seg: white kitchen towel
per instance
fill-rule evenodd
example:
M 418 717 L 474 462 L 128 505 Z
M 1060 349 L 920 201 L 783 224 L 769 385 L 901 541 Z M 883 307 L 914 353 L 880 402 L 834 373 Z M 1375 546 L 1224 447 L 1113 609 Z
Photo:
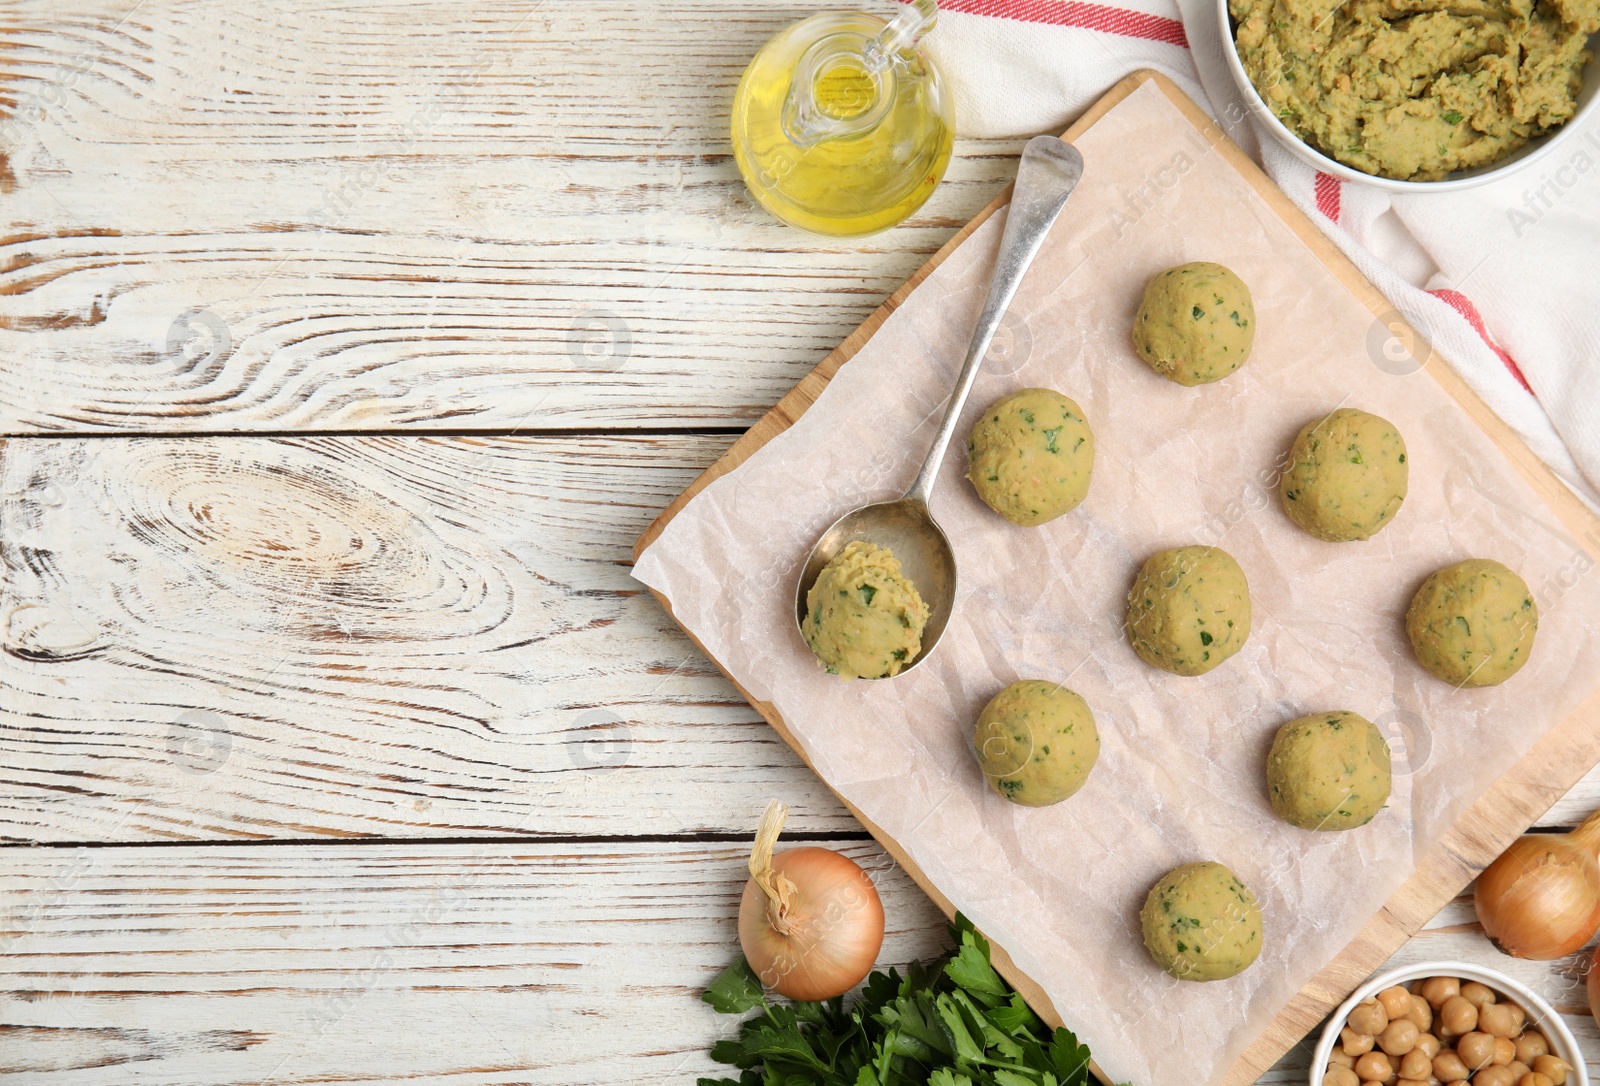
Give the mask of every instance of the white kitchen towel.
M 1118 80 L 1136 69 L 1153 68 L 1171 77 L 1221 124 L 1390 300 L 1399 316 L 1415 327 L 1542 459 L 1587 500 L 1600 505 L 1600 124 L 1590 124 L 1554 163 L 1541 163 L 1493 184 L 1456 194 L 1397 196 L 1316 171 L 1287 152 L 1250 117 L 1225 67 L 1216 0 L 939 0 L 940 19 L 927 44 L 955 90 L 959 134 L 974 137 L 1016 136 L 1061 130 Z M 1586 74 L 1600 79 L 1600 60 Z

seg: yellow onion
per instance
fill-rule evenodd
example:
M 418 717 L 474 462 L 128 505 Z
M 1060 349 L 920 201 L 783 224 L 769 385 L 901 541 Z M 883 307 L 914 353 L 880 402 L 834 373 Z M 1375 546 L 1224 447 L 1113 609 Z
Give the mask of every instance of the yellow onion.
M 788 810 L 784 805 L 774 800 L 768 807 L 758 831 L 749 866 L 752 876 L 745 888 L 739 911 L 739 937 L 744 956 L 765 987 L 796 1001 L 819 1001 L 844 994 L 867 977 L 877 957 L 884 935 L 884 915 L 879 895 L 865 872 L 849 858 L 828 849 L 808 846 L 772 855 Z
M 1551 961 L 1577 951 L 1600 929 L 1600 812 L 1594 813 L 1577 829 L 1568 834 L 1529 834 L 1520 838 L 1479 876 L 1475 893 L 1475 908 L 1482 927 L 1497 949 L 1513 957 Z

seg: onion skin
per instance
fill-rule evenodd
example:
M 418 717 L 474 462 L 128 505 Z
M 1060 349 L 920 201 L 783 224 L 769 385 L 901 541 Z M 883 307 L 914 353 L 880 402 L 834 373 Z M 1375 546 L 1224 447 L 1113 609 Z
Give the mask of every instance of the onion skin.
M 780 932 L 773 903 L 753 876 L 746 885 L 739 911 L 739 938 L 744 955 L 765 987 L 798 1002 L 830 999 L 850 991 L 866 977 L 876 960 L 884 935 L 884 913 L 879 895 L 865 872 L 849 858 L 825 848 L 803 847 L 782 852 L 771 858 L 771 872 L 793 884 L 783 922 L 788 932 Z
M 1595 854 L 1600 844 L 1600 813 L 1569 834 L 1532 834 L 1521 837 L 1479 876 L 1475 893 L 1475 910 L 1484 931 L 1496 948 L 1513 957 L 1536 960 L 1555 960 L 1579 950 L 1600 928 L 1600 867 Z

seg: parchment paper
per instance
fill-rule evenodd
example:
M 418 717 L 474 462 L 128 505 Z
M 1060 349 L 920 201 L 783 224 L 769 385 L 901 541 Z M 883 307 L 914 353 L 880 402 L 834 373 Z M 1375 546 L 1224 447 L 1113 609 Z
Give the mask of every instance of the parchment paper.
M 692 501 L 638 561 L 634 576 L 668 596 L 678 619 L 756 696 L 774 703 L 822 776 L 904 847 L 926 874 L 1039 984 L 1114 1080 L 1159 1086 L 1216 1081 L 1281 1008 L 1378 910 L 1457 815 L 1600 681 L 1600 646 L 1586 627 L 1600 612 L 1600 575 L 1502 455 L 1428 375 L 1408 368 L 1371 317 L 1151 84 L 1144 85 L 1079 138 L 1086 174 L 1022 286 L 944 466 L 932 507 L 956 547 L 962 590 L 939 649 L 917 670 L 890 681 L 843 681 L 822 672 L 794 628 L 792 588 L 809 545 L 834 518 L 864 502 L 897 496 L 913 479 L 953 382 L 991 270 L 1005 215 L 997 214 L 944 262 L 843 369 L 801 421 Z M 964 433 L 988 401 L 1032 384 L 1056 388 L 1080 402 L 1098 440 L 1091 493 L 1079 509 L 1037 530 L 1013 527 L 988 510 L 965 481 Z M 1344 404 L 1393 420 L 1409 444 L 1410 494 L 1393 524 L 1365 543 L 1323 544 L 1298 531 L 1278 507 L 1274 466 L 1302 424 Z M 1498 559 L 1525 576 L 1542 611 L 1535 650 L 1521 674 L 1499 688 L 1460 692 L 1421 671 L 1407 646 L 1402 617 L 1415 587 L 1434 568 L 1475 555 Z M 1139 661 L 1122 634 L 1126 593 L 1140 561 L 1157 550 L 1195 542 L 1224 546 L 1247 572 L 1256 614 L 1251 638 L 1240 654 L 1203 678 L 1172 677 Z M 1391 806 L 1366 827 L 1345 833 L 1309 833 L 1275 819 L 1265 796 L 1264 757 L 1274 731 L 1285 719 L 1324 709 L 1352 709 L 1383 725 L 1397 753 Z M 1015 678 L 1053 678 L 1082 694 L 1097 716 L 1103 753 L 1084 790 L 1063 804 L 1034 811 L 1009 804 L 986 788 L 967 744 L 979 708 Z M 1127 335 L 1146 278 L 1164 267 L 1200 258 L 1228 264 L 1253 288 L 1260 327 L 1251 362 L 1221 383 L 1189 390 L 1158 377 L 1133 354 Z M 1266 929 L 1261 960 L 1234 980 L 1180 983 L 1157 969 L 1142 948 L 1136 913 L 1150 885 L 1172 866 L 1204 858 L 1227 863 L 1261 898 Z

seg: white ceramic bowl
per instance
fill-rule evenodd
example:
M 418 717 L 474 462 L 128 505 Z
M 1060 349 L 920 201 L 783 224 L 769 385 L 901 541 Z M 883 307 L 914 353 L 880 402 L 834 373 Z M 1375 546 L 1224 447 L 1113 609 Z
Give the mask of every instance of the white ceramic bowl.
M 1451 191 L 1473 187 L 1510 175 L 1559 153 L 1564 146 L 1575 152 L 1581 123 L 1600 113 L 1600 55 L 1587 65 L 1575 115 L 1553 132 L 1532 141 L 1493 165 L 1458 172 L 1440 181 L 1405 181 L 1374 176 L 1340 163 L 1303 142 L 1270 110 L 1253 85 L 1238 56 L 1227 0 L 1216 0 L 1224 55 L 1233 79 L 1249 109 L 1288 150 L 1318 170 L 1343 179 L 1390 191 L 1410 194 Z M 1590 47 L 1600 53 L 1600 33 L 1590 38 Z
M 1332 1015 L 1313 1054 L 1309 1079 L 1310 1086 L 1321 1086 L 1332 1050 L 1349 1013 L 1358 1003 L 1395 984 L 1408 985 L 1416 979 L 1437 976 L 1451 976 L 1484 984 L 1499 994 L 1510 996 L 1528 1012 L 1530 1024 L 1536 1025 L 1548 1040 L 1552 1052 L 1575 1069 L 1567 1078 L 1567 1086 L 1590 1086 L 1582 1052 L 1566 1024 L 1548 1003 L 1523 984 L 1501 973 L 1475 964 L 1457 961 L 1434 961 L 1392 969 L 1376 975 L 1355 990 Z

